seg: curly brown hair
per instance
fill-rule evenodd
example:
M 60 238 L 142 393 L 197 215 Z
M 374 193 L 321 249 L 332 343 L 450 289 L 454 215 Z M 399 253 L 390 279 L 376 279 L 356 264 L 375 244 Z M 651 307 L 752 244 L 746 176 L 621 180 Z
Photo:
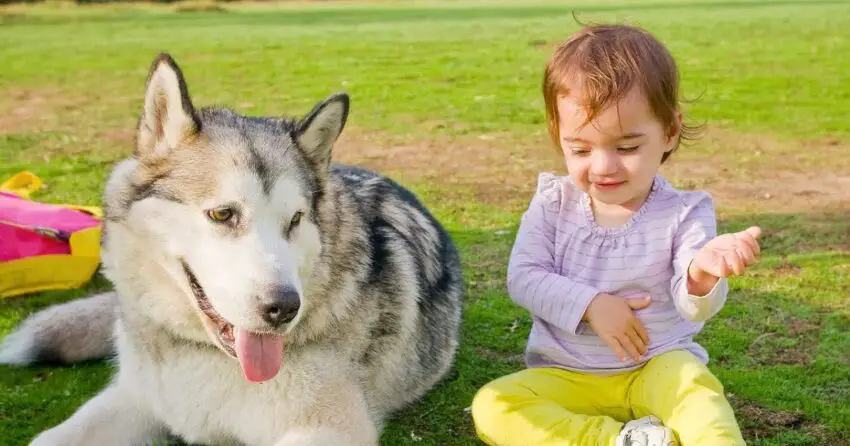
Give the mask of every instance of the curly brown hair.
M 674 148 L 663 156 L 662 163 L 677 149 L 682 140 L 694 139 L 698 131 L 697 127 L 678 122 L 677 114 L 680 110 L 680 81 L 676 62 L 666 47 L 650 33 L 638 27 L 618 24 L 599 24 L 585 26 L 557 48 L 546 65 L 542 85 L 549 134 L 556 146 L 560 148 L 558 97 L 569 94 L 568 85 L 578 83 L 581 87 L 580 103 L 588 110 L 585 124 L 590 122 L 604 109 L 618 102 L 637 86 L 648 101 L 652 112 L 670 134 L 679 129 L 679 136 Z

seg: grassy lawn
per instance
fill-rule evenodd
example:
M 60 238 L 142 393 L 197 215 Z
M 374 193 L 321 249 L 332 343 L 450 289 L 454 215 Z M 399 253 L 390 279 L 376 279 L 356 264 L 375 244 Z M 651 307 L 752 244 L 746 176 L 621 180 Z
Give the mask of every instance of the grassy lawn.
M 387 426 L 383 445 L 477 445 L 467 408 L 477 388 L 494 378 L 520 369 L 531 318 L 508 299 L 504 285 L 505 266 L 518 219 L 533 191 L 537 171 L 564 171 L 546 142 L 539 86 L 543 63 L 554 46 L 577 27 L 571 12 L 584 21 L 624 21 L 645 26 L 665 41 L 679 61 L 686 97 L 698 99 L 686 107 L 687 117 L 706 126 L 703 139 L 675 154 L 663 171 L 677 186 L 703 188 L 715 194 L 724 232 L 759 223 L 764 231 L 762 262 L 744 277 L 733 279 L 729 303 L 698 338 L 713 357 L 710 366 L 726 386 L 748 440 L 753 445 L 850 445 L 850 200 L 850 22 L 850 4 L 834 1 L 635 1 L 517 2 L 288 3 L 274 6 L 222 4 L 217 11 L 180 11 L 181 7 L 104 6 L 81 8 L 14 6 L 0 11 L 0 180 L 26 168 L 41 176 L 49 185 L 36 199 L 99 205 L 103 181 L 112 163 L 130 153 L 147 70 L 157 51 L 169 50 L 183 68 L 196 105 L 227 104 L 246 114 L 301 114 L 327 94 L 343 89 L 353 95 L 349 125 L 336 149 L 336 159 L 382 170 L 413 188 L 445 223 L 462 249 L 468 286 L 463 342 L 453 377 Z M 4 445 L 24 444 L 36 433 L 63 420 L 107 382 L 111 370 L 98 361 L 66 368 L 0 369 L 0 429 Z M 85 289 L 0 300 L 0 337 L 33 310 L 111 286 L 99 276 Z

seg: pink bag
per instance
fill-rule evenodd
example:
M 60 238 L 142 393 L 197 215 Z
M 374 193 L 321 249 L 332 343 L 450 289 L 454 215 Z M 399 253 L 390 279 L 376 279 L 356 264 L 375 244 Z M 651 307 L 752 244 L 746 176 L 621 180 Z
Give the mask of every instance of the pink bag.
M 70 243 L 71 234 L 80 230 L 97 226 L 101 222 L 90 214 L 71 208 L 28 200 L 13 194 L 0 191 L 0 262 L 41 255 L 60 254 L 67 255 L 71 254 Z
M 28 172 L 22 172 L 0 185 L 0 297 L 4 297 L 49 290 L 78 288 L 90 280 L 100 262 L 101 209 L 95 207 L 42 203 L 29 199 L 30 194 L 41 187 L 41 179 Z

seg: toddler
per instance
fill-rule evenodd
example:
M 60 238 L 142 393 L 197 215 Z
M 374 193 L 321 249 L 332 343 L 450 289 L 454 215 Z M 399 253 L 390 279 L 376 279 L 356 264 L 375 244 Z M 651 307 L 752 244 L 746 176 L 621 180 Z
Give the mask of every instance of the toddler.
M 526 370 L 491 381 L 477 392 L 471 408 L 478 437 L 489 445 L 504 445 L 729 446 L 746 444 L 721 384 L 707 368 L 707 352 L 693 340 L 706 320 L 718 313 L 727 298 L 727 276 L 741 273 L 758 259 L 760 228 L 717 236 L 713 201 L 706 192 L 677 190 L 657 172 L 692 129 L 684 123 L 678 101 L 679 80 L 675 61 L 659 40 L 640 28 L 620 24 L 584 27 L 556 50 L 546 67 L 543 83 L 549 133 L 565 159 L 568 176 L 539 175 L 536 191 L 521 221 L 509 262 L 507 282 L 510 298 L 531 313 L 533 322 L 526 351 Z

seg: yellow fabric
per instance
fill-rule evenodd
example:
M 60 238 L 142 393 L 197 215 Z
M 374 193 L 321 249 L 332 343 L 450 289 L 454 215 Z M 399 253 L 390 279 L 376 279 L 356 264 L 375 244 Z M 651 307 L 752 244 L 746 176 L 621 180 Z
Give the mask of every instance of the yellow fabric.
M 41 189 L 43 181 L 33 173 L 27 171 L 23 171 L 16 174 L 0 185 L 0 191 L 11 193 L 25 199 L 29 199 L 31 194 Z M 55 204 L 55 205 L 85 212 L 99 218 L 103 218 L 102 209 L 98 207 L 77 205 L 75 204 Z
M 0 187 L 0 191 L 12 193 L 21 197 L 28 199 L 32 193 L 40 189 L 43 183 L 42 180 L 32 173 L 25 171 L 17 174 L 5 181 Z
M 0 262 L 0 298 L 52 290 L 62 290 L 78 288 L 88 282 L 96 271 L 100 261 L 100 247 L 101 225 L 71 233 L 70 240 L 70 255 L 48 255 L 29 257 L 6 262 Z M 0 191 L 12 193 L 28 200 L 31 194 L 41 188 L 42 180 L 30 172 L 20 172 L 0 185 Z M 62 206 L 87 212 L 102 219 L 102 211 L 99 207 L 83 206 L 71 204 L 58 204 Z
M 610 376 L 600 376 L 552 368 L 527 369 L 492 381 L 480 389 L 473 400 L 472 414 L 478 437 L 488 445 L 580 446 L 615 445 L 615 439 L 626 421 L 654 415 L 675 432 L 682 446 L 728 446 L 745 445 L 733 411 L 724 394 L 723 387 L 703 363 L 687 351 L 672 351 L 654 358 L 638 370 Z

